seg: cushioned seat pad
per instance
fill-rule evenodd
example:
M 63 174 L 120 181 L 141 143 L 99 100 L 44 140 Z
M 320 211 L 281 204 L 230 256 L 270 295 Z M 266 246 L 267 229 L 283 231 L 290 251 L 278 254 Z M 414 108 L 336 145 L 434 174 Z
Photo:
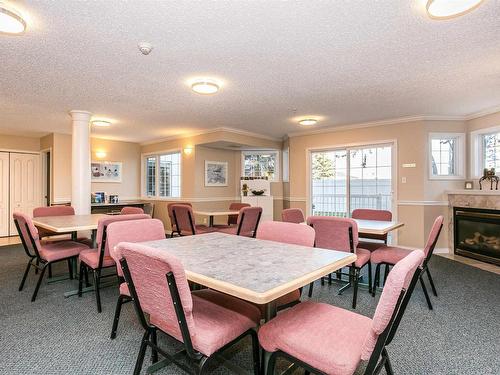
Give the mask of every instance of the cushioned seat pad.
M 77 242 L 71 241 L 57 241 L 53 242 L 47 242 L 41 245 L 40 252 L 41 257 L 49 262 L 52 262 L 70 257 L 76 256 L 82 252 L 89 249 L 86 245 Z
M 249 329 L 257 326 L 256 320 L 260 319 L 260 312 L 256 307 L 246 302 L 228 295 L 209 290 L 204 290 L 192 294 L 193 306 L 193 313 L 194 329 L 190 330 L 192 342 L 195 349 L 207 356 L 209 356 L 225 345 L 232 341 Z M 181 341 L 182 337 L 180 333 L 179 326 L 176 320 L 169 321 L 164 319 L 164 316 L 160 317 L 151 314 L 150 319 L 151 323 L 170 335 Z
M 96 249 L 89 249 L 81 252 L 79 257 L 80 261 L 82 261 L 91 268 L 96 269 L 98 268 L 99 260 L 99 251 Z M 115 265 L 115 261 L 114 260 L 111 256 L 107 255 L 108 256 L 104 255 L 102 267 L 109 267 Z
M 363 248 L 358 247 L 356 250 L 356 254 L 357 258 L 355 262 L 355 267 L 361 268 L 362 267 L 369 262 L 371 257 L 371 253 L 370 251 Z
M 389 246 L 384 246 L 371 253 L 371 262 L 377 264 L 381 263 L 385 263 L 394 265 L 395 264 L 407 256 L 412 250 Z
M 263 348 L 270 353 L 280 350 L 310 365 L 315 368 L 328 374 L 342 375 L 353 374 L 361 360 L 361 354 L 363 345 L 369 334 L 372 324 L 372 319 L 331 305 L 307 301 L 299 304 L 281 313 L 275 318 L 261 327 L 259 331 L 259 340 Z

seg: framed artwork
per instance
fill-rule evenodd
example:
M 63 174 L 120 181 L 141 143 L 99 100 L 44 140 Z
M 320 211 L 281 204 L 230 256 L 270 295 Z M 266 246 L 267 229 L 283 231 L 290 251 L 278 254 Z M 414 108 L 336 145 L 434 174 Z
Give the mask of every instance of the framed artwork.
M 122 162 L 113 162 L 93 161 L 91 164 L 91 182 L 97 182 L 120 183 L 122 182 Z
M 228 162 L 210 161 L 205 161 L 205 186 L 228 186 Z

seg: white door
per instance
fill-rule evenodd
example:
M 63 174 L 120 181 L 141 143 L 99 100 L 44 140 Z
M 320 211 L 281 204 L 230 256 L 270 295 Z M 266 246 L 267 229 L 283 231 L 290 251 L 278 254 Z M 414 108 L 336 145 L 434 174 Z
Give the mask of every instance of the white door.
M 41 185 L 39 155 L 32 154 L 10 153 L 10 217 L 12 218 L 12 213 L 17 211 L 31 216 L 34 208 L 40 206 L 40 183 Z M 12 235 L 18 234 L 12 219 L 11 222 L 10 229 Z
M 9 173 L 9 153 L 5 152 L 0 152 L 0 237 L 7 236 L 9 235 Z

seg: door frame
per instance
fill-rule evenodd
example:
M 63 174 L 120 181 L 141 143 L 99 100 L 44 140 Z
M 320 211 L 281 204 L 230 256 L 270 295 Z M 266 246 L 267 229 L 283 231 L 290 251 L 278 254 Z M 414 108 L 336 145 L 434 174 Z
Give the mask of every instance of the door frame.
M 52 203 L 53 179 L 53 151 L 51 147 L 44 149 L 40 150 L 40 159 L 41 167 L 40 165 L 41 177 L 41 183 L 42 185 L 40 201 L 45 205 L 46 204 L 45 195 L 44 196 L 47 185 L 47 182 L 45 178 L 48 177 L 49 181 L 49 190 L 47 193 L 49 203 L 49 207 Z M 47 175 L 46 170 L 47 172 L 46 154 L 50 152 L 50 157 L 49 176 L 45 176 Z
M 360 142 L 316 147 L 306 148 L 306 210 L 306 215 L 311 215 L 312 201 L 312 172 L 311 168 L 312 160 L 312 153 L 315 152 L 341 150 L 352 148 L 360 148 L 372 146 L 377 146 L 385 144 L 392 144 L 392 153 L 391 157 L 392 169 L 391 174 L 393 190 L 391 206 L 391 210 L 393 215 L 393 220 L 397 222 L 398 214 L 397 204 L 398 198 L 398 146 L 397 139 L 391 139 L 387 140 L 383 140 Z M 397 243 L 397 231 L 393 231 L 392 236 L 395 243 Z M 348 183 L 346 182 L 347 193 L 349 191 Z

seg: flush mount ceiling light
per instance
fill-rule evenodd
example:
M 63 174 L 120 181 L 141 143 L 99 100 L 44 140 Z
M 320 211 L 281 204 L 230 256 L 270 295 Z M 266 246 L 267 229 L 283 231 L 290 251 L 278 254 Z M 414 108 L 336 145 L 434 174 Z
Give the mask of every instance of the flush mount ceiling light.
M 4 5 L 0 4 L 0 34 L 16 35 L 23 34 L 26 29 L 26 23 L 24 19 L 14 11 L 10 9 L 7 9 Z
M 216 93 L 219 91 L 220 87 L 216 82 L 209 80 L 204 79 L 200 80 L 197 80 L 191 84 L 191 89 L 195 92 L 202 95 L 211 95 Z
M 463 15 L 477 8 L 485 0 L 428 0 L 426 6 L 427 12 L 430 18 L 437 19 L 448 19 L 458 17 Z
M 299 121 L 299 124 L 305 126 L 311 126 L 316 125 L 318 121 L 315 119 L 311 118 L 307 118 Z
M 94 120 L 90 123 L 92 123 L 92 125 L 99 127 L 107 127 L 111 126 L 111 122 L 104 120 Z

